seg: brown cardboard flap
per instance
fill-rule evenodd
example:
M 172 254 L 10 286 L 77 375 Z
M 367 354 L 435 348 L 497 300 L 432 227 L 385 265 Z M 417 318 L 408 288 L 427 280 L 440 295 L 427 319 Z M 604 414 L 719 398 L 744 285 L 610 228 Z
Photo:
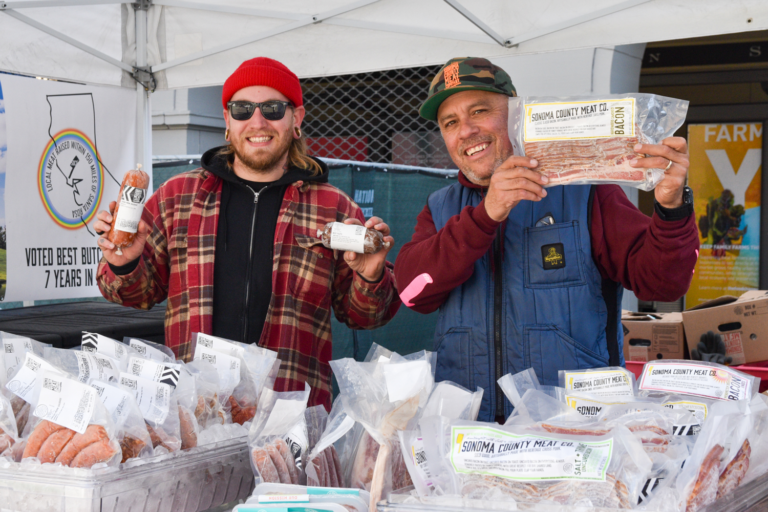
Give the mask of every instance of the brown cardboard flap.
M 729 304 L 734 302 L 738 300 L 738 298 L 734 296 L 726 295 L 703 303 L 685 310 L 688 311 L 692 311 L 705 309 L 720 306 Z
M 739 297 L 738 302 L 747 302 L 755 300 L 764 299 L 768 298 L 768 291 L 762 290 L 751 290 L 747 291 Z
M 634 322 L 639 321 L 655 321 L 663 319 L 661 315 L 649 313 L 644 313 L 632 312 L 622 316 L 622 321 L 630 321 Z

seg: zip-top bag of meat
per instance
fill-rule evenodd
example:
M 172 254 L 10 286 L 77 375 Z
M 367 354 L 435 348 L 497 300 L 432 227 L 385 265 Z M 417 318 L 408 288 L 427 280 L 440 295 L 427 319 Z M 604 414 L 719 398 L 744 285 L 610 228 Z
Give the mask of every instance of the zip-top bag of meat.
M 658 144 L 675 133 L 684 122 L 688 107 L 688 101 L 649 94 L 633 93 L 617 95 L 557 97 L 514 97 L 509 100 L 509 135 L 515 154 L 537 159 L 538 165 L 535 169 L 550 178 L 547 187 L 569 184 L 618 184 L 650 191 L 665 177 L 665 169 L 649 169 L 633 167 L 630 162 L 645 155 L 634 153 L 635 144 Z

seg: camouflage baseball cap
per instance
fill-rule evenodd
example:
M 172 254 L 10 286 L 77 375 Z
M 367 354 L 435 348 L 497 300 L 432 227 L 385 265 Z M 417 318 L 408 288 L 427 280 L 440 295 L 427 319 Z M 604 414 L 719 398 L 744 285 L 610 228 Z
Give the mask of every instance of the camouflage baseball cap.
M 470 57 L 453 58 L 442 67 L 432 81 L 429 90 L 429 96 L 419 110 L 421 117 L 430 120 L 436 120 L 439 107 L 446 98 L 453 94 L 469 90 L 480 90 L 499 93 L 509 96 L 517 96 L 516 91 L 508 74 L 502 69 L 484 58 Z

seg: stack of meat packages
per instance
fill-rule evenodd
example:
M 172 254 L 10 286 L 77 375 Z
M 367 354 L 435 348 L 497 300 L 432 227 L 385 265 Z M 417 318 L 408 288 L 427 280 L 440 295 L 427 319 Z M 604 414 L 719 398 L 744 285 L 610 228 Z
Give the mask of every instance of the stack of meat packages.
M 31 339 L 0 332 L 4 349 L 0 372 L 0 455 L 25 464 L 55 464 L 78 468 L 115 467 L 135 459 L 145 459 L 171 453 L 183 455 L 186 451 L 208 443 L 246 435 L 254 415 L 261 390 L 272 383 L 280 363 L 274 352 L 196 333 L 192 340 L 194 349 L 199 340 L 201 349 L 193 361 L 187 364 L 176 360 L 172 351 L 166 347 L 146 340 L 127 338 L 122 342 L 94 333 L 83 333 L 82 345 L 75 350 L 56 349 Z

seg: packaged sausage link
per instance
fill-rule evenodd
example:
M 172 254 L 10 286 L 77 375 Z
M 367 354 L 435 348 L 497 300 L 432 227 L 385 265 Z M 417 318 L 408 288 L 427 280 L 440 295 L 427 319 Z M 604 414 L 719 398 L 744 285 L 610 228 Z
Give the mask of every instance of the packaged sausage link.
M 310 392 L 310 386 L 306 384 L 304 391 L 290 392 L 276 392 L 270 389 L 264 390 L 259 401 L 258 411 L 252 422 L 248 437 L 252 466 L 258 482 L 280 483 L 297 485 L 300 480 L 299 476 L 301 464 L 297 465 L 297 457 L 300 462 L 302 456 L 306 456 L 308 445 L 308 437 L 305 416 L 306 406 Z
M 147 458 L 153 456 L 154 452 L 150 435 L 138 404 L 133 393 L 119 387 L 118 382 L 107 382 L 93 379 L 90 384 L 96 391 L 102 403 L 109 414 L 118 432 L 117 436 L 122 452 L 122 464 L 133 458 Z
M 119 341 L 97 333 L 92 333 L 83 331 L 81 345 L 82 352 L 94 352 L 111 358 L 117 361 L 119 365 L 120 371 L 128 372 L 128 362 L 131 356 L 135 356 L 140 357 L 140 354 L 132 348 Z
M 119 383 L 120 388 L 133 393 L 144 418 L 156 454 L 178 451 L 182 447 L 181 416 L 176 398 L 173 395 L 171 386 L 139 377 L 126 373 L 121 373 Z
M 385 248 L 390 246 L 390 242 L 384 242 L 382 233 L 374 229 L 370 229 L 360 225 L 346 224 L 339 222 L 332 222 L 327 224 L 322 230 L 318 229 L 317 236 L 321 239 L 324 246 L 331 249 L 345 251 L 350 251 L 361 254 L 374 254 Z
M 648 169 L 631 167 L 630 161 L 643 156 L 634 152 L 635 144 L 658 144 L 664 139 L 673 135 L 684 123 L 688 106 L 688 101 L 641 93 L 613 95 L 558 97 L 517 97 L 509 99 L 509 135 L 515 154 L 535 158 L 538 162 L 537 170 L 549 178 L 548 186 L 575 184 L 603 184 L 612 183 L 635 187 L 649 192 L 665 177 L 665 169 Z
M 149 176 L 140 169 L 128 171 L 123 179 L 113 217 L 113 221 L 108 236 L 109 241 L 116 245 L 116 254 L 122 255 L 121 249 L 132 245 L 135 240 L 147 196 L 150 181 Z
M 37 404 L 34 410 L 34 415 L 37 422 L 26 440 L 22 459 L 36 458 L 40 463 L 56 463 L 75 468 L 90 468 L 97 465 L 117 466 L 122 458 L 122 451 L 117 438 L 118 432 L 109 414 L 99 398 L 95 389 L 59 372 L 44 371 L 37 381 Z
M 92 380 L 97 380 L 117 382 L 120 372 L 119 363 L 115 360 L 109 357 L 93 352 L 85 352 L 77 350 L 59 349 L 49 347 L 45 347 L 43 357 L 47 362 L 65 371 L 70 374 L 77 376 L 78 381 L 88 385 Z
M 350 454 L 356 446 L 357 439 L 353 430 L 356 423 L 344 410 L 341 398 L 337 397 L 333 404 L 321 437 L 312 447 L 305 466 L 307 485 L 318 487 L 348 488 L 352 486 L 348 481 L 344 467 L 345 463 L 349 466 Z
M 19 439 L 16 420 L 10 400 L 0 393 L 0 455 L 9 450 Z

